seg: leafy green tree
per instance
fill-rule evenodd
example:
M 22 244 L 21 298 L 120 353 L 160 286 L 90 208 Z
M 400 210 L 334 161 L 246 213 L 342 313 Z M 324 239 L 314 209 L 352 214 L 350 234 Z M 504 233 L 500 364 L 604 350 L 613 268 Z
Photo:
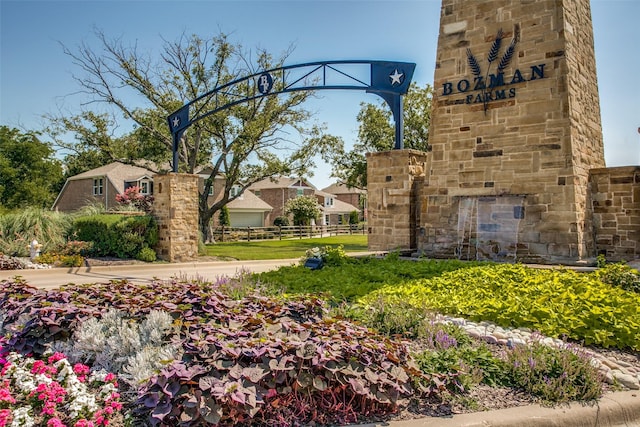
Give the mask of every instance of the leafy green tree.
M 172 139 L 166 119 L 168 115 L 199 96 L 239 78 L 284 65 L 292 49 L 275 58 L 262 48 L 252 52 L 230 41 L 225 33 L 209 38 L 182 35 L 176 42 L 165 41 L 156 57 L 144 54 L 132 46 L 127 46 L 119 39 L 111 40 L 98 30 L 95 34 L 101 43 L 101 50 L 94 50 L 84 43 L 76 51 L 65 47 L 64 51 L 81 70 L 76 78 L 83 92 L 91 97 L 92 104 L 105 103 L 124 117 L 120 124 L 133 123 L 134 129 L 120 137 L 109 140 L 81 138 L 83 143 L 115 160 L 130 161 L 141 158 L 155 162 L 159 169 L 172 169 Z M 254 182 L 277 175 L 308 175 L 318 151 L 329 152 L 336 141 L 330 139 L 316 140 L 322 129 L 306 125 L 311 116 L 302 106 L 313 92 L 300 91 L 278 96 L 263 96 L 246 103 L 242 103 L 193 123 L 182 136 L 178 148 L 179 168 L 180 172 L 193 173 L 211 165 L 211 173 L 206 179 L 199 201 L 199 217 L 201 230 L 205 236 L 211 218 L 223 206 L 240 195 Z M 190 105 L 192 115 L 200 115 L 229 102 L 255 95 L 255 85 L 247 82 L 221 92 L 215 97 L 206 97 Z M 82 122 L 89 118 L 89 124 L 95 123 L 96 114 L 85 110 L 80 116 L 70 118 L 52 117 L 59 140 L 67 130 L 83 135 Z M 221 196 L 211 205 L 207 194 L 216 176 L 224 176 L 226 180 Z M 111 136 L 116 133 L 111 125 Z
M 63 183 L 61 162 L 54 157 L 54 152 L 50 145 L 39 140 L 35 133 L 24 133 L 6 126 L 0 126 L 0 205 L 6 208 L 41 207 L 50 207 Z
M 230 221 L 229 210 L 227 206 L 225 205 L 220 209 L 219 218 L 219 222 L 221 226 L 229 226 L 231 225 Z
M 106 113 L 99 114 L 89 111 L 84 111 L 77 115 L 66 115 L 57 117 L 47 116 L 50 121 L 49 125 L 45 130 L 46 134 L 51 138 L 55 146 L 61 151 L 67 153 L 64 158 L 65 172 L 65 179 L 70 177 L 115 161 L 127 162 L 141 157 L 133 153 L 128 137 L 115 137 L 114 132 L 117 123 L 114 117 Z M 67 139 L 70 135 L 74 136 L 71 142 Z
M 349 224 L 353 225 L 359 223 L 359 215 L 358 211 L 354 211 L 356 210 L 352 211 L 351 211 L 349 215 Z
M 338 178 L 348 186 L 363 189 L 367 186 L 366 160 L 365 153 L 390 150 L 394 148 L 395 126 L 389 107 L 381 101 L 379 104 L 362 103 L 357 119 L 359 123 L 358 141 L 354 145 L 352 151 L 330 153 L 330 161 L 333 167 L 332 175 Z M 431 151 L 428 143 L 432 94 L 432 88 L 428 84 L 422 89 L 414 82 L 403 99 L 404 141 L 404 147 L 424 151 Z M 338 147 L 338 143 L 333 144 Z
M 294 225 L 309 225 L 311 220 L 320 216 L 321 212 L 316 198 L 312 196 L 300 196 L 287 201 L 284 208 L 284 213 L 288 215 L 293 213 L 293 221 Z

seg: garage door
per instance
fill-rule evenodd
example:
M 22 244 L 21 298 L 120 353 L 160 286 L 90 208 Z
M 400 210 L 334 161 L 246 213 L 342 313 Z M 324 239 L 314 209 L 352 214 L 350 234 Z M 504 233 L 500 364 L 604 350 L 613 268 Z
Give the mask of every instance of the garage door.
M 230 212 L 230 222 L 232 227 L 263 227 L 263 212 Z

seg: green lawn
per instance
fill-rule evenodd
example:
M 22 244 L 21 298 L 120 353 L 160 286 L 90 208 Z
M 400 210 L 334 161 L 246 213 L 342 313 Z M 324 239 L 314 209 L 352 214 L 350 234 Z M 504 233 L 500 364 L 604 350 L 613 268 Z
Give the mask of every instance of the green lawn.
M 233 242 L 222 242 L 206 245 L 207 249 L 207 255 L 211 256 L 226 257 L 243 260 L 285 259 L 292 258 L 302 258 L 307 250 L 315 247 L 334 246 L 343 245 L 345 252 L 367 251 L 367 235 L 358 234 L 356 235 L 345 235 L 317 238 L 296 239 L 282 240 L 265 240 L 246 242 L 247 241 Z

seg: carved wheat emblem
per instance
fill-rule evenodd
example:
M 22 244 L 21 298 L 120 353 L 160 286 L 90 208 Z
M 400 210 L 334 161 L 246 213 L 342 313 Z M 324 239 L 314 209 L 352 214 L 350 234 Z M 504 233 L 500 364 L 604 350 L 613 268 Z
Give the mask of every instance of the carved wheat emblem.
M 504 34 L 501 28 L 497 33 L 495 38 L 487 55 L 487 60 L 488 64 L 484 78 L 484 82 L 481 86 L 484 108 L 486 113 L 488 103 L 486 95 L 486 89 L 488 82 L 491 65 L 493 63 L 498 59 Z M 509 64 L 513 56 L 517 42 L 516 36 L 514 37 L 498 62 L 496 69 L 497 74 L 504 72 L 504 70 Z M 467 61 L 472 74 L 477 78 L 482 79 L 482 72 L 479 61 L 473 54 L 469 48 L 467 48 Z

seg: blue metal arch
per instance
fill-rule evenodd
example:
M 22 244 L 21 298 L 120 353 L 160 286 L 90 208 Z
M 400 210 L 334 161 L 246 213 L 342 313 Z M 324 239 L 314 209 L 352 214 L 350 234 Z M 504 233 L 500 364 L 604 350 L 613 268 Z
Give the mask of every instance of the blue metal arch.
M 416 63 L 381 61 L 358 60 L 349 60 L 345 61 L 326 61 L 305 63 L 276 68 L 237 79 L 199 96 L 171 114 L 167 118 L 173 141 L 173 171 L 178 172 L 178 145 L 183 132 L 194 123 L 220 111 L 227 109 L 235 105 L 267 96 L 296 91 L 328 89 L 361 90 L 381 96 L 391 108 L 395 123 L 395 149 L 403 149 L 403 124 L 402 95 L 407 93 L 415 69 Z M 364 66 L 369 68 L 369 82 L 363 76 L 358 77 L 340 67 Z M 193 117 L 190 117 L 190 107 L 200 101 L 205 101 L 205 106 L 214 103 L 213 109 L 205 112 L 195 111 Z M 331 83 L 329 74 L 344 79 L 346 83 Z M 301 76 L 288 80 L 293 71 L 302 72 Z M 234 93 L 235 87 L 242 87 L 242 92 Z M 224 103 L 219 102 L 221 94 L 225 97 Z M 232 101 L 225 100 L 230 96 L 238 98 Z

